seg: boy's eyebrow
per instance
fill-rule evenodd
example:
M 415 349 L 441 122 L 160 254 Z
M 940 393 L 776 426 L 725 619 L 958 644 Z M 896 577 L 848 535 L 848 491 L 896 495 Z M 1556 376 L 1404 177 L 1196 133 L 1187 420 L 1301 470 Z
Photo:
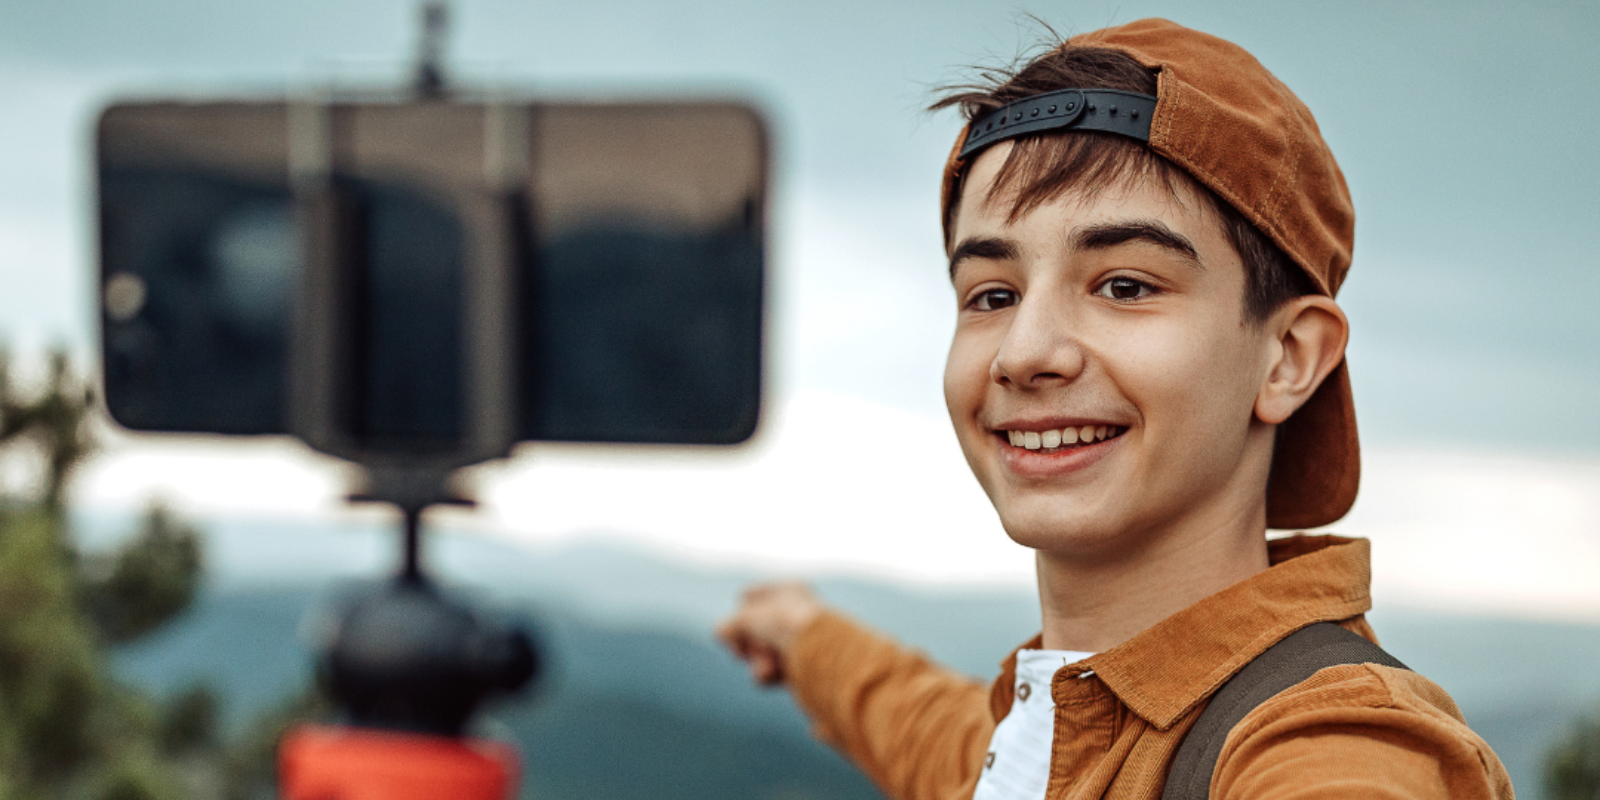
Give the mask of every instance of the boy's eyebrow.
M 1196 249 L 1190 240 L 1158 220 L 1135 220 L 1103 223 L 1084 227 L 1074 233 L 1073 242 L 1075 249 L 1091 250 L 1108 248 L 1133 241 L 1142 241 L 1170 250 L 1190 261 L 1199 269 L 1204 268 Z
M 968 259 L 1007 260 L 1016 258 L 1019 252 L 1017 247 L 1012 241 L 995 237 L 968 238 L 959 244 L 952 253 L 949 263 L 949 274 L 952 282 L 960 265 Z
M 1135 241 L 1141 241 L 1169 250 L 1190 262 L 1198 269 L 1205 269 L 1196 249 L 1190 240 L 1158 220 L 1133 220 L 1101 223 L 1080 228 L 1071 235 L 1073 249 L 1086 250 L 1104 249 Z M 950 257 L 949 272 L 952 282 L 962 263 L 969 259 L 1006 260 L 1017 258 L 1020 250 L 1012 240 L 995 237 L 967 238 L 957 246 Z

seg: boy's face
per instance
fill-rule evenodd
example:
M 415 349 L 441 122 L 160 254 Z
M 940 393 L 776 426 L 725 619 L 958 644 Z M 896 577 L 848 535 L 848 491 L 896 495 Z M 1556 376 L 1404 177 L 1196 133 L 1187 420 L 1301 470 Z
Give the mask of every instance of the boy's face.
M 947 405 L 965 456 L 1013 540 L 1036 549 L 1098 560 L 1119 558 L 1157 538 L 1208 523 L 1239 524 L 1239 514 L 1264 514 L 1264 490 L 1271 455 L 1272 428 L 1256 420 L 1253 408 L 1279 346 L 1267 325 L 1251 325 L 1243 316 L 1244 267 L 1207 204 L 1187 187 L 1175 193 L 1158 179 L 1143 178 L 1087 196 L 1073 192 L 1008 223 L 1009 199 L 1003 191 L 992 204 L 983 200 L 1011 144 L 1004 142 L 983 153 L 968 174 L 953 231 L 952 275 L 959 311 L 944 381 Z

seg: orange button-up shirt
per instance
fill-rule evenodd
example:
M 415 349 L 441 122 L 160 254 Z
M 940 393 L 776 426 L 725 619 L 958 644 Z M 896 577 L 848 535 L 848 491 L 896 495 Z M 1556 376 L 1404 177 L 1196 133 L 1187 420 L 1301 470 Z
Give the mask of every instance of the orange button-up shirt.
M 1369 542 L 1329 536 L 1298 536 L 1270 542 L 1270 568 L 1180 611 L 1116 647 L 1058 670 L 1052 685 L 1056 724 L 1046 798 L 1160 798 L 1170 761 L 1212 693 L 1257 655 L 1292 632 L 1315 622 L 1332 621 L 1375 641 L 1363 614 L 1370 609 Z M 1230 732 L 1213 778 L 1211 798 L 1513 798 L 1510 780 L 1492 749 L 1467 727 L 1453 700 L 1438 685 L 1410 671 L 1375 665 L 1331 666 L 1257 707 Z M 965 800 L 973 795 L 993 730 L 1013 704 L 1015 653 L 1006 659 L 992 688 L 955 674 L 835 613 L 826 613 L 801 632 L 785 663 L 794 697 L 812 719 L 817 735 L 846 754 L 893 800 Z

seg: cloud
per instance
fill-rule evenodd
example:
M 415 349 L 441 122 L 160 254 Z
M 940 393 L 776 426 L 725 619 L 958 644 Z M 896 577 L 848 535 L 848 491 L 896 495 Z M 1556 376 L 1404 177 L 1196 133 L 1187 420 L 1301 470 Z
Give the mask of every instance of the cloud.
M 1016 582 L 1031 575 L 1031 556 L 1007 540 L 983 494 L 967 470 L 949 425 L 944 420 L 840 395 L 804 391 L 776 409 L 765 433 L 747 448 L 725 454 L 532 446 L 525 457 L 478 473 L 485 512 L 510 535 L 547 540 L 596 532 L 703 561 L 753 564 L 798 573 L 845 571 L 927 581 Z
M 454 60 L 470 69 L 568 92 L 596 86 L 720 87 L 758 98 L 775 114 L 774 373 L 779 402 L 764 440 L 735 453 L 544 447 L 482 474 L 487 522 L 508 537 L 557 538 L 603 531 L 706 560 L 758 560 L 784 568 L 862 570 L 934 580 L 1029 580 L 1028 554 L 1008 543 L 961 461 L 938 407 L 938 377 L 953 304 L 940 273 L 935 181 L 955 123 L 918 116 L 929 83 L 959 77 L 949 65 L 1009 52 L 1017 38 L 1011 4 L 942 2 L 906 8 L 831 1 L 825 13 L 777 4 L 730 4 L 711 16 L 610 0 L 538 9 L 497 1 L 462 10 Z M 1173 15 L 1248 45 L 1314 107 L 1354 189 L 1361 216 L 1357 264 L 1343 299 L 1355 323 L 1354 376 L 1368 448 L 1365 490 L 1355 513 L 1337 529 L 1374 537 L 1378 600 L 1599 619 L 1595 462 L 1528 455 L 1533 449 L 1600 453 L 1600 426 L 1587 411 L 1600 396 L 1587 236 L 1597 203 L 1596 151 L 1571 133 L 1597 120 L 1593 7 L 1524 9 L 1476 1 L 1462 14 L 1367 1 L 1318 7 L 1224 4 L 1038 7 L 1047 19 L 1081 30 L 1149 14 Z M 414 14 L 373 3 L 214 7 L 198 0 L 131 6 L 105 0 L 76 0 L 1 12 L 0 147 L 0 335 L 29 348 L 59 337 L 87 346 L 93 322 L 89 118 L 108 87 L 258 89 L 339 73 L 341 60 L 378 59 L 400 73 L 414 37 Z M 341 469 L 289 443 L 121 439 L 78 477 L 79 502 L 133 507 L 154 491 L 206 514 L 340 515 Z M 1532 112 L 1498 113 L 1510 97 Z
M 1383 451 L 1365 457 L 1362 494 L 1351 514 L 1333 529 L 1372 539 L 1375 602 L 1462 612 L 1600 621 L 1600 461 L 1527 457 L 1515 454 L 1456 450 Z
M 737 566 L 798 575 L 848 573 L 922 583 L 1028 585 L 1033 577 L 1031 553 L 1008 540 L 964 462 L 946 420 L 842 395 L 802 391 L 777 405 L 757 439 L 745 447 L 719 450 L 612 446 L 528 445 L 512 459 L 476 469 L 467 476 L 483 506 L 474 514 L 453 512 L 440 523 L 530 545 L 602 538 L 704 564 Z M 1362 493 L 1352 514 L 1330 530 L 1373 540 L 1374 592 L 1379 607 L 1404 606 L 1488 614 L 1600 622 L 1600 460 L 1563 460 L 1478 451 L 1378 449 L 1365 455 Z M 343 518 L 348 475 L 338 462 L 278 439 L 252 443 L 125 437 L 76 476 L 73 500 L 87 508 L 134 508 L 151 494 L 161 495 L 181 511 L 221 518 L 256 516 Z

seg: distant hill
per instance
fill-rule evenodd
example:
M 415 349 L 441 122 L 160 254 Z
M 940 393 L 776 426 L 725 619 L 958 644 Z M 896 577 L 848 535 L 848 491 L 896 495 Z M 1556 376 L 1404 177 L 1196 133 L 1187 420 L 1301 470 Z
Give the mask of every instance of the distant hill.
M 556 549 L 523 548 L 467 535 L 437 538 L 428 555 L 440 574 L 485 596 L 486 601 L 525 610 L 538 622 L 553 666 L 540 692 L 530 700 L 494 710 L 490 727 L 517 741 L 524 752 L 531 790 L 539 798 L 846 798 L 878 796 L 846 763 L 808 738 L 806 724 L 782 692 L 754 689 L 740 667 L 713 643 L 708 630 L 755 574 L 693 565 L 615 545 L 586 544 Z M 296 634 L 303 614 L 342 576 L 380 574 L 394 543 L 386 531 L 227 520 L 208 524 L 215 577 L 189 616 L 116 655 L 116 666 L 125 679 L 167 692 L 199 679 L 213 683 L 228 700 L 228 720 L 234 723 L 305 684 L 310 658 Z M 1542 755 L 1575 716 L 1600 704 L 1600 627 L 1466 617 L 1385 608 L 1372 617 L 1387 649 L 1449 690 L 1468 720 L 1502 757 L 1522 797 L 1538 797 Z M 1026 589 L 944 590 L 860 579 L 827 578 L 817 581 L 827 599 L 963 671 L 988 679 L 1002 655 L 1038 628 L 1037 608 Z M 108 537 L 109 520 L 78 520 L 89 540 Z
M 805 723 L 782 693 L 754 689 L 740 668 L 710 644 L 659 631 L 604 628 L 560 613 L 541 618 L 542 648 L 552 664 L 535 693 L 492 709 L 482 725 L 483 735 L 515 741 L 524 758 L 525 796 L 556 800 L 750 798 L 781 800 L 881 797 L 852 767 L 808 736 Z M 297 634 L 300 619 L 316 604 L 315 594 L 304 587 L 209 592 L 181 622 L 115 654 L 114 667 L 124 679 L 164 694 L 198 682 L 209 683 L 225 701 L 225 718 L 232 729 L 305 686 L 310 677 L 309 655 Z

